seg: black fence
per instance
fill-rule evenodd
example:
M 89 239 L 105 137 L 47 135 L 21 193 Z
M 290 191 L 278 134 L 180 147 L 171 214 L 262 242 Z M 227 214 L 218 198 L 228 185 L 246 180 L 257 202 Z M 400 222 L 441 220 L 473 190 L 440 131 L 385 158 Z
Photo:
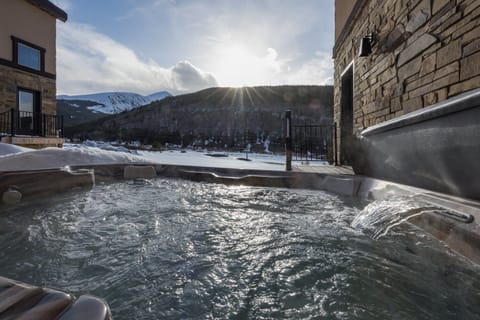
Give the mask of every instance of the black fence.
M 327 125 L 292 125 L 292 161 L 299 161 L 308 162 L 313 161 L 327 161 L 330 163 L 335 163 L 335 124 Z
M 336 126 L 333 120 L 326 119 L 322 119 L 323 123 L 319 124 L 292 124 L 292 112 L 288 109 L 285 113 L 285 140 L 286 162 L 286 171 L 292 171 L 292 161 L 300 161 L 304 162 L 317 161 L 325 161 L 331 164 L 337 165 L 336 153 Z
M 40 113 L 20 111 L 13 109 L 0 114 L 0 136 L 8 136 L 23 135 L 49 137 L 63 137 L 63 116 L 52 115 Z

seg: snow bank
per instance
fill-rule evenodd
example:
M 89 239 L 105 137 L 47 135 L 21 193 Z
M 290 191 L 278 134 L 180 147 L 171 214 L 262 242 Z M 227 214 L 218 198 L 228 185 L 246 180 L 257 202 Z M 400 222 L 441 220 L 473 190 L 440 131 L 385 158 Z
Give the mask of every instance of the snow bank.
M 52 148 L 46 148 L 44 149 L 12 154 L 6 156 L 0 157 L 0 171 L 31 170 L 56 168 L 63 167 L 68 165 L 72 166 L 77 165 L 123 164 L 132 163 L 144 163 L 149 161 L 147 159 L 128 153 L 104 150 L 97 148 L 70 148 L 66 149 Z
M 15 145 L 10 144 L 0 143 L 0 157 L 3 156 L 29 151 L 32 151 L 33 149 L 26 148 Z

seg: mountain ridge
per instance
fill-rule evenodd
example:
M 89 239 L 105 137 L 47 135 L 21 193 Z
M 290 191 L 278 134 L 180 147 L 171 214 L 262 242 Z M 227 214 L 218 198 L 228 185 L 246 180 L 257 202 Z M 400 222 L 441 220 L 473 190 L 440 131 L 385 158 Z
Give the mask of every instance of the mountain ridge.
M 85 101 L 96 102 L 98 105 L 89 105 L 87 109 L 106 114 L 113 114 L 134 109 L 151 103 L 172 95 L 166 91 L 160 91 L 158 92 L 144 96 L 137 93 L 129 92 L 104 92 L 81 95 L 61 95 L 57 96 L 57 101 L 64 101 L 68 105 L 70 101 Z M 77 103 L 72 103 L 71 106 L 76 107 Z
M 333 124 L 333 86 L 264 86 L 258 87 L 228 88 L 209 88 L 193 93 L 167 97 L 162 100 L 128 111 L 112 115 L 87 123 L 66 129 L 66 136 L 73 138 L 113 141 L 118 140 L 129 141 L 138 140 L 144 143 L 172 143 L 182 145 L 192 145 L 209 142 L 209 146 L 227 147 L 235 147 L 267 139 L 282 148 L 284 143 L 284 117 L 286 109 L 292 111 L 294 123 L 301 124 Z

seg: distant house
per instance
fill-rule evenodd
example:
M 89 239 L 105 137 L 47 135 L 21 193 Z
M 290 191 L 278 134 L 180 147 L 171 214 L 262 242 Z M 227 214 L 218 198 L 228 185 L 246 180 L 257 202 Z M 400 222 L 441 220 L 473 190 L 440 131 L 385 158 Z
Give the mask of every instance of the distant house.
M 62 120 L 56 116 L 56 19 L 65 22 L 67 18 L 67 14 L 48 0 L 2 0 L 0 6 L 0 142 L 9 143 L 34 147 L 53 146 L 59 146 L 63 145 L 62 132 Z
M 334 95 L 334 112 L 335 120 L 338 124 L 338 158 L 342 164 L 351 164 L 354 156 L 351 152 L 350 141 L 364 129 L 374 126 L 480 87 L 480 0 L 335 0 L 335 44 L 333 49 L 335 90 Z

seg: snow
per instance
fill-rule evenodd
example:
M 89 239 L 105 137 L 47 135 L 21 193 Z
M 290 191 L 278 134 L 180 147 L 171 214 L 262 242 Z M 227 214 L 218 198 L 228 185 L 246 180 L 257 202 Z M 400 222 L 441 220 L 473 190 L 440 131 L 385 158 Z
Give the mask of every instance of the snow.
M 105 106 L 103 105 L 93 105 L 95 106 L 90 106 L 86 108 L 94 112 L 95 113 L 104 113 L 105 111 Z
M 220 157 L 216 156 L 209 156 L 206 151 L 181 150 L 171 150 L 169 151 L 158 152 L 152 151 L 140 151 L 138 152 L 140 156 L 153 162 L 158 163 L 172 165 L 194 166 L 216 168 L 246 169 L 255 170 L 263 170 L 282 171 L 285 169 L 284 160 L 284 156 L 278 156 L 258 154 L 248 154 L 248 159 L 252 161 L 239 160 L 239 158 L 246 158 L 246 153 L 210 153 L 210 155 L 221 155 Z
M 27 149 L 22 152 L 17 152 L 9 147 L 11 145 L 0 144 L 0 171 L 34 170 L 41 169 L 61 168 L 67 166 L 79 165 L 106 164 L 116 164 L 143 163 L 149 161 L 144 158 L 128 153 L 115 151 L 103 150 L 97 147 L 81 146 L 76 147 L 74 146 L 62 149 L 58 148 L 48 148 L 37 150 Z
M 22 147 L 15 145 L 10 144 L 0 143 L 0 157 L 6 155 L 20 153 L 25 152 L 33 150 L 31 149 Z
M 147 151 L 136 151 L 129 150 L 122 146 L 113 146 L 109 143 L 90 141 L 80 144 L 65 144 L 63 149 L 55 148 L 48 148 L 37 150 L 29 149 L 7 144 L 0 143 L 0 171 L 33 170 L 42 169 L 61 168 L 66 166 L 85 165 L 118 164 L 141 163 L 148 163 L 172 165 L 239 169 L 260 170 L 281 171 L 285 170 L 285 155 L 245 153 L 218 152 L 214 153 L 203 150 L 199 151 L 187 150 Z M 325 165 L 325 162 L 311 162 L 310 165 Z M 241 160 L 248 157 L 249 161 Z
M 269 151 L 270 140 L 268 138 L 264 141 L 263 146 L 264 144 L 264 151 L 267 153 L 271 153 L 270 149 Z
M 152 102 L 161 100 L 167 97 L 172 95 L 168 92 L 166 91 L 162 91 L 160 92 L 154 93 L 145 97 L 146 98 L 150 101 Z
M 128 149 L 122 146 L 114 146 L 108 143 L 87 140 L 82 144 L 84 145 L 73 144 L 71 145 L 67 144 L 66 147 L 69 148 L 76 148 L 89 147 L 98 148 L 104 150 L 114 151 L 130 153 L 137 154 L 137 152 L 135 151 L 131 151 Z
M 57 99 L 62 100 L 84 100 L 98 103 L 98 105 L 89 107 L 90 110 L 94 110 L 102 113 L 111 114 L 118 113 L 126 110 L 130 110 L 170 96 L 170 92 L 162 91 L 147 96 L 143 96 L 137 93 L 123 92 L 109 92 L 74 96 L 64 95 L 57 96 Z

